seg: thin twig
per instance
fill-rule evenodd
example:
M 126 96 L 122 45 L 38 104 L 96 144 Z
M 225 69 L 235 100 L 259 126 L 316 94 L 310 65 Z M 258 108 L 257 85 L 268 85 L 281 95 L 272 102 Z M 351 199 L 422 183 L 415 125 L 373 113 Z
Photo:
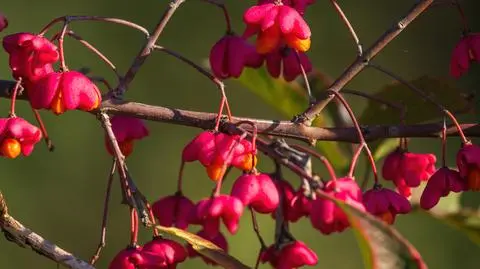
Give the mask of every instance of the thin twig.
M 84 46 L 95 54 L 104 62 L 110 67 L 117 77 L 118 79 L 120 76 L 116 67 L 111 60 L 93 45 L 87 41 L 82 38 L 81 36 L 70 30 L 66 34 L 71 37 L 78 41 Z
M 51 152 L 53 152 L 55 148 L 53 142 L 49 136 L 45 126 L 38 110 L 37 110 L 32 107 L 32 111 L 41 131 L 43 138 L 47 146 L 47 149 Z
M 331 2 L 335 9 L 338 14 L 346 26 L 350 33 L 350 34 L 356 45 L 357 53 L 360 57 L 363 53 L 363 49 L 357 34 L 356 33 L 353 26 L 352 25 L 336 0 L 332 0 L 329 2 Z
M 68 268 L 77 269 L 95 269 L 93 266 L 58 246 L 50 242 L 38 234 L 26 227 L 10 215 L 9 216 L 7 205 L 1 191 L 0 193 L 0 227 L 5 236 L 8 240 L 17 244 L 20 246 L 30 248 L 34 251 Z
M 309 80 L 304 67 L 303 67 L 301 59 L 298 51 L 294 50 L 293 53 L 295 53 L 295 56 L 298 64 L 301 71 L 302 77 L 303 78 L 305 87 L 309 98 L 309 104 L 314 104 L 316 100 L 312 93 Z
M 358 135 L 360 141 L 360 145 L 362 145 L 362 149 L 364 149 L 370 162 L 372 171 L 374 175 L 375 180 L 376 184 L 378 182 L 378 178 L 376 166 L 374 158 L 368 145 L 365 140 L 362 130 L 351 108 L 348 103 L 343 97 L 340 93 L 334 92 L 331 93 L 335 95 L 335 96 L 343 105 L 346 109 L 354 125 L 356 131 Z M 356 160 L 353 161 L 356 162 Z
M 365 51 L 362 56 L 357 58 L 327 90 L 331 92 L 338 92 L 355 77 L 367 66 L 369 61 L 375 57 L 380 52 L 393 40 L 413 21 L 435 1 L 433 0 L 418 0 L 404 17 L 393 25 L 394 26 L 380 36 L 378 40 L 369 48 Z M 320 114 L 329 102 L 334 98 L 334 94 L 328 94 L 318 99 L 316 103 L 305 110 L 301 115 L 296 117 L 296 122 L 309 126 L 316 117 L 316 116 Z
M 130 28 L 138 30 L 148 37 L 150 32 L 145 28 L 137 24 L 130 21 L 117 18 L 106 17 L 96 16 L 63 16 L 54 19 L 49 23 L 40 31 L 40 35 L 44 35 L 52 26 L 59 22 L 64 22 L 69 21 L 67 22 L 80 21 L 96 21 L 107 22 L 126 26 Z
M 401 111 L 405 110 L 405 106 L 399 103 L 396 103 L 365 92 L 351 89 L 346 89 L 346 88 L 342 90 L 342 93 L 347 94 L 349 94 L 362 97 L 369 100 L 386 105 L 387 106 L 398 110 Z
M 223 106 L 224 104 L 227 111 L 227 115 L 230 120 L 232 116 L 227 96 L 226 95 L 224 83 L 207 70 L 179 53 L 159 45 L 155 45 L 153 49 L 164 52 L 182 61 L 195 69 L 203 75 L 211 80 L 217 87 L 220 91 L 221 95 L 222 95 L 221 106 L 219 114 L 223 113 Z M 220 121 L 220 117 L 216 120 Z
M 172 124 L 194 127 L 204 129 L 213 129 L 217 119 L 217 114 L 178 109 L 133 102 L 132 101 L 108 100 L 103 101 L 100 109 L 91 111 L 95 116 L 101 110 L 114 115 L 124 115 L 152 121 L 164 122 Z M 332 128 L 318 127 L 310 127 L 293 123 L 289 121 L 258 119 L 254 118 L 232 117 L 231 121 L 222 123 L 228 128 L 241 121 L 248 121 L 252 122 L 257 126 L 258 134 L 271 135 L 297 139 L 303 141 L 309 141 L 313 139 L 321 141 L 334 141 L 354 143 L 360 143 L 353 127 L 336 127 Z M 387 138 L 412 137 L 435 137 L 440 138 L 443 126 L 443 122 L 433 122 L 435 123 L 404 125 L 382 125 L 362 126 L 366 142 Z M 469 123 L 459 125 L 465 134 L 471 137 L 480 137 L 480 125 L 476 123 Z M 15 81 L 0 80 L 0 97 L 11 98 L 12 90 L 15 84 Z M 457 128 L 450 123 L 447 127 L 447 136 L 459 136 Z M 27 100 L 26 93 L 20 93 L 16 96 L 18 100 Z M 247 124 L 239 126 L 249 132 L 254 131 Z
M 320 154 L 316 151 L 310 148 L 305 147 L 301 145 L 293 144 L 292 143 L 291 147 L 298 150 L 309 154 L 320 160 L 324 165 L 329 173 L 330 176 L 332 180 L 335 180 L 336 178 L 335 170 L 334 169 L 330 162 L 329 162 L 327 158 Z
M 93 265 L 99 259 L 101 251 L 105 246 L 106 244 L 106 232 L 108 216 L 110 196 L 111 192 L 112 182 L 113 184 L 114 175 L 116 168 L 116 161 L 117 160 L 113 159 L 107 183 L 107 186 L 105 194 L 103 213 L 102 217 L 102 221 L 100 237 L 100 241 L 98 245 L 95 253 L 92 257 L 90 263 Z
M 224 16 L 226 24 L 227 29 L 227 33 L 233 32 L 232 31 L 231 22 L 229 14 L 227 9 L 224 3 L 214 0 L 201 0 L 203 1 L 216 6 L 222 9 Z
M 128 205 L 136 210 L 142 219 L 148 219 L 147 209 L 143 207 L 143 203 L 138 203 L 143 200 L 143 196 L 134 185 L 128 173 L 124 155 L 122 153 L 117 140 L 113 131 L 109 116 L 104 112 L 100 112 L 98 116 L 107 135 L 109 141 L 113 150 L 117 164 L 117 171 L 119 172 L 120 180 L 124 196 Z
M 356 166 L 357 162 L 362 151 L 365 145 L 366 144 L 360 144 L 357 148 L 352 158 L 351 163 L 349 168 L 348 177 L 352 178 L 354 177 L 354 173 Z
M 258 223 L 256 217 L 256 215 L 251 206 L 249 206 L 249 208 L 251 215 L 253 229 L 261 246 L 261 251 L 265 249 L 267 247 L 263 238 L 261 235 Z
M 166 26 L 177 9 L 185 0 L 172 0 L 156 26 L 152 34 L 147 40 L 128 70 L 115 91 L 115 96 L 122 96 L 130 84 L 133 80 L 141 66 L 143 65 L 146 59 L 150 56 L 157 41 Z

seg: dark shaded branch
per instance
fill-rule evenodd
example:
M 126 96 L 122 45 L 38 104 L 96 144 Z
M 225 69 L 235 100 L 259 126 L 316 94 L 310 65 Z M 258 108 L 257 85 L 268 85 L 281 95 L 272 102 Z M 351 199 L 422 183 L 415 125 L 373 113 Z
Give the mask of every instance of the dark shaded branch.
M 175 109 L 132 102 L 113 102 L 108 100 L 102 103 L 102 108 L 107 112 L 113 114 L 120 114 L 132 116 L 144 119 L 200 128 L 205 129 L 213 129 L 217 115 L 213 113 L 199 112 L 179 109 Z M 248 121 L 254 123 L 257 127 L 258 133 L 284 137 L 293 138 L 306 141 L 314 139 L 324 141 L 337 141 L 358 143 L 358 136 L 353 127 L 338 127 L 334 128 L 310 127 L 288 121 L 255 119 L 251 118 L 232 117 L 231 126 L 242 121 Z M 408 125 L 362 126 L 362 130 L 366 141 L 370 141 L 383 138 L 406 137 L 441 137 L 443 122 L 436 123 Z M 480 126 L 477 124 L 462 124 L 462 128 L 468 136 L 480 136 Z M 454 126 L 449 126 L 446 133 L 450 136 L 457 136 L 458 132 Z M 252 132 L 251 126 L 246 124 L 240 124 L 241 128 Z
M 199 128 L 204 129 L 213 129 L 215 125 L 217 114 L 213 113 L 200 112 L 157 106 L 148 105 L 134 102 L 105 100 L 102 104 L 102 109 L 111 114 L 120 114 L 127 115 L 143 119 Z M 333 128 L 311 127 L 286 121 L 236 117 L 232 117 L 232 122 L 227 124 L 232 126 L 241 122 L 253 122 L 257 127 L 258 133 L 291 138 L 307 141 L 314 139 L 322 141 L 337 141 L 355 143 L 359 143 L 357 135 L 353 127 L 337 127 Z M 408 137 L 441 137 L 443 122 L 436 123 L 407 125 L 383 125 L 362 126 L 362 130 L 366 141 L 370 141 L 385 138 Z M 15 83 L 11 81 L 0 80 L 0 97 L 10 98 Z M 476 137 L 480 137 L 480 128 L 479 124 L 472 124 L 461 124 L 460 126 L 467 136 Z M 447 130 L 447 136 L 458 136 L 458 132 L 453 125 L 448 125 Z M 241 128 L 248 131 L 252 131 L 250 124 L 239 124 Z M 25 92 L 17 96 L 18 99 L 26 99 Z M 93 111 L 94 114 L 99 111 Z
M 338 92 L 366 67 L 371 59 L 372 59 L 390 43 L 394 39 L 414 20 L 434 2 L 434 0 L 418 0 L 416 3 L 403 18 L 398 21 L 388 30 L 369 48 L 350 65 L 340 76 L 326 91 L 331 91 Z M 325 95 L 317 99 L 317 102 L 311 106 L 297 118 L 297 122 L 309 125 L 315 118 L 335 96 L 331 94 L 325 94 Z

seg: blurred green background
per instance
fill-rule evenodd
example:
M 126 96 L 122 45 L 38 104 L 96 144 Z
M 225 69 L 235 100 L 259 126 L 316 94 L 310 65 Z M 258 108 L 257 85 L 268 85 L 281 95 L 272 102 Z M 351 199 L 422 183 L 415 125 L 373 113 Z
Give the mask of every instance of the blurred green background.
M 14 160 L 1 159 L 2 178 L 0 187 L 8 202 L 11 214 L 33 230 L 64 248 L 88 260 L 98 244 L 105 187 L 111 160 L 105 151 L 101 127 L 92 115 L 79 112 L 69 112 L 59 117 L 44 111 L 43 117 L 56 146 L 55 153 L 49 153 L 44 144 L 39 143 L 31 157 Z M 432 8 L 416 21 L 377 58 L 377 62 L 389 68 L 405 78 L 413 78 L 425 74 L 447 77 L 450 54 L 462 31 L 456 9 L 445 6 Z M 218 90 L 206 79 L 187 66 L 166 55 L 158 53 L 149 59 L 132 84 L 127 99 L 160 105 L 215 113 L 219 99 Z M 134 21 L 149 28 L 155 25 L 169 1 L 93 1 L 16 0 L 1 2 L 0 11 L 8 15 L 10 26 L 3 34 L 25 31 L 37 32 L 54 17 L 65 15 L 96 15 L 122 18 Z M 150 122 L 151 136 L 136 145 L 134 154 L 128 160 L 129 168 L 140 188 L 151 201 L 174 192 L 182 147 L 200 130 Z M 396 226 L 418 249 L 430 267 L 436 269 L 459 268 L 479 268 L 480 261 L 479 248 L 464 235 L 422 214 L 416 213 L 399 217 Z M 178 51 L 198 63 L 204 62 L 212 45 L 224 32 L 223 16 L 220 9 L 197 0 L 189 0 L 176 13 L 158 43 Z M 338 76 L 355 57 L 355 50 L 349 35 L 328 1 L 318 0 L 305 14 L 313 32 L 312 49 L 308 53 L 315 65 L 331 77 Z M 318 268 L 363 268 L 361 258 L 352 231 L 326 237 L 312 229 L 308 220 L 303 220 L 292 226 L 293 234 L 313 248 L 319 256 Z M 73 23 L 72 29 L 103 51 L 124 72 L 144 41 L 140 34 L 124 27 L 96 22 Z M 368 0 L 364 1 L 339 1 L 355 26 L 363 44 L 368 46 L 416 1 L 398 1 Z M 112 256 L 128 244 L 128 209 L 120 203 L 120 192 L 117 180 L 114 186 L 106 246 L 97 268 L 106 268 Z M 227 92 L 235 115 L 263 118 L 278 118 L 282 116 L 236 82 L 227 82 Z M 23 249 L 0 238 L 0 268 L 57 268 L 55 263 L 31 251 Z M 249 215 L 244 215 L 238 235 L 228 237 L 231 253 L 247 264 L 254 265 L 259 245 L 252 230 Z M 71 68 L 90 67 L 93 74 L 103 76 L 113 81 L 112 73 L 88 51 L 73 41 L 66 40 L 67 63 Z M 197 200 L 209 194 L 213 185 L 197 163 L 187 165 L 184 177 L 186 195 Z M 375 92 L 392 80 L 374 71 L 366 70 L 348 86 L 363 91 Z M 241 13 L 255 1 L 237 1 L 227 1 L 236 31 L 242 32 Z M 440 152 L 440 141 L 424 139 L 412 140 L 410 150 Z M 464 1 L 472 30 L 479 30 L 478 1 Z M 269 216 L 261 216 L 260 228 L 268 242 L 272 241 L 274 224 Z M 480 73 L 475 68 L 471 74 L 458 83 L 473 92 Z M 0 55 L 0 78 L 10 79 L 7 56 L 3 51 Z M 460 142 L 456 139 L 450 139 L 448 165 L 454 165 L 454 158 Z M 179 268 L 207 268 L 199 258 L 185 261 Z M 32 115 L 27 105 L 22 103 L 18 114 L 33 121 Z M 361 113 L 366 103 L 350 97 L 355 112 Z M 269 172 L 272 168 L 271 160 L 261 157 L 259 168 Z M 8 100 L 0 100 L 4 115 L 8 114 Z M 467 202 L 475 205 L 475 197 L 467 193 Z M 141 238 L 146 241 L 150 236 L 150 232 L 142 231 Z M 228 193 L 232 179 L 228 180 L 223 190 Z M 463 120 L 473 120 L 475 115 L 466 115 Z M 288 174 L 292 183 L 298 180 L 295 176 Z M 363 175 L 363 169 L 358 169 L 358 176 Z

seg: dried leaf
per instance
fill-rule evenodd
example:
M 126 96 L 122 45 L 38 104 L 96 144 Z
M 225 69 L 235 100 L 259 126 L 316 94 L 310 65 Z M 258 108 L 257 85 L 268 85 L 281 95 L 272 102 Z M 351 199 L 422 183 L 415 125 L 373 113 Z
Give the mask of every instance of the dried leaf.
M 199 236 L 177 228 L 173 227 L 167 227 L 156 225 L 155 227 L 159 232 L 168 234 L 175 238 L 185 241 L 192 246 L 192 248 L 200 254 L 214 261 L 221 266 L 228 269 L 251 269 L 239 261 L 225 252 L 219 247 L 213 243 Z
M 332 201 L 344 211 L 348 217 L 352 227 L 357 237 L 357 239 L 364 261 L 365 268 L 378 269 L 403 269 L 407 268 L 411 269 L 415 268 L 422 269 L 426 269 L 427 267 L 417 250 L 391 226 L 386 224 L 370 214 L 361 211 L 329 195 L 318 193 L 321 197 Z

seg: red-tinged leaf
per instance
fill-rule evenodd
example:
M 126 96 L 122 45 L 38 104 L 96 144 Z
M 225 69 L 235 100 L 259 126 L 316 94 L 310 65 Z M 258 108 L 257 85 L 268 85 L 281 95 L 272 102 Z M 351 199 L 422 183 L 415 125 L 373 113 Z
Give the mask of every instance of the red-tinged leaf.
M 213 243 L 199 236 L 177 228 L 173 227 L 167 227 L 156 225 L 155 228 L 161 233 L 167 234 L 177 239 L 185 241 L 192 246 L 193 249 L 200 254 L 214 261 L 218 264 L 224 268 L 229 269 L 251 269 L 239 261 L 225 252 L 219 247 Z
M 443 197 L 437 205 L 428 211 L 421 209 L 419 205 L 420 197 L 426 184 L 424 182 L 422 185 L 414 189 L 412 193 L 411 204 L 419 211 L 463 233 L 474 243 L 480 247 L 480 210 L 462 206 L 461 199 L 462 193 L 450 193 L 447 197 Z
M 361 211 L 333 197 L 322 192 L 316 192 L 320 197 L 331 200 L 345 212 L 357 237 L 357 239 L 364 261 L 365 268 L 370 269 L 403 269 L 408 268 L 415 269 L 427 269 L 427 266 L 418 252 L 406 239 L 401 236 L 399 232 L 392 227 L 379 220 L 370 214 Z

